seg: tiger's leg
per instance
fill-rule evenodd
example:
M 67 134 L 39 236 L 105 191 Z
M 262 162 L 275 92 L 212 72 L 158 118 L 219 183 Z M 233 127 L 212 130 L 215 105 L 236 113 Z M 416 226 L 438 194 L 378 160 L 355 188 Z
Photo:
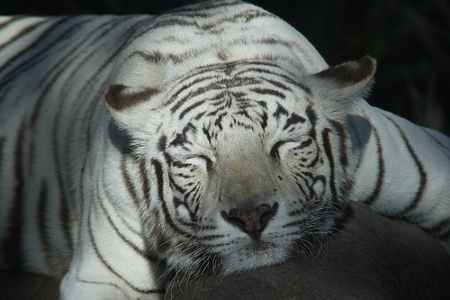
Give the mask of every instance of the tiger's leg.
M 68 300 L 83 299 L 162 299 L 164 294 L 164 284 L 158 282 L 165 269 L 164 265 L 148 258 L 143 249 L 143 241 L 136 240 L 136 237 L 126 234 L 112 214 L 107 214 L 107 208 L 100 205 L 99 200 L 88 207 L 82 218 L 78 241 L 69 271 L 64 277 L 60 287 L 61 293 L 61 299 Z

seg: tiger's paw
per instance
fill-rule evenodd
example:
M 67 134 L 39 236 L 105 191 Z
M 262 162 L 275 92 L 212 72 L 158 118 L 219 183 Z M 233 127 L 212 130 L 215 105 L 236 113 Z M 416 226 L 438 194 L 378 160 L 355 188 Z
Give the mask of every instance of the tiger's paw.
M 116 300 L 123 299 L 156 300 L 160 300 L 164 298 L 164 292 L 142 292 L 130 290 L 125 286 L 122 286 L 112 281 L 108 283 L 108 279 L 100 275 L 98 281 L 89 280 L 84 280 L 69 273 L 68 273 L 61 282 L 60 289 L 60 300 L 84 300 L 88 299 L 93 300 Z

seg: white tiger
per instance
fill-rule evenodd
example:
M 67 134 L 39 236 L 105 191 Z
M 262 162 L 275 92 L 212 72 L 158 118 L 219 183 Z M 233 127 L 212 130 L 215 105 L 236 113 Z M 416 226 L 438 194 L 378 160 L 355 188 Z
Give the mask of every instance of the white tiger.
M 412 222 L 435 236 L 450 253 L 450 139 L 440 133 L 420 127 L 392 114 L 370 106 L 363 100 L 371 86 L 376 65 L 370 56 L 330 68 L 315 49 L 301 34 L 277 17 L 253 5 L 232 0 L 208 2 L 179 9 L 161 16 L 4 17 L 0 19 L 0 239 L 0 265 L 4 268 L 17 268 L 63 278 L 61 285 L 61 299 L 159 299 L 163 294 L 169 270 L 184 272 L 212 270 L 224 274 L 285 262 L 293 251 L 321 242 L 344 216 L 350 200 L 365 201 L 379 213 Z

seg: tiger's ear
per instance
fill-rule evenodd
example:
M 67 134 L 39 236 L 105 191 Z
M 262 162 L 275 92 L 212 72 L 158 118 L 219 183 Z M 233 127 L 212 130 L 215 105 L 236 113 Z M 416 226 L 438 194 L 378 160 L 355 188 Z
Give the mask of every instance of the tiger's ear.
M 104 99 L 107 107 L 113 118 L 121 128 L 132 131 L 134 129 L 142 129 L 143 123 L 147 120 L 151 119 L 150 112 L 161 106 L 162 97 L 159 97 L 162 91 L 162 83 L 166 76 L 167 62 L 159 56 L 149 55 L 144 53 L 136 52 L 124 59 L 113 71 L 114 75 L 104 93 Z
M 376 61 L 368 55 L 358 60 L 347 62 L 324 70 L 308 76 L 308 84 L 312 91 L 314 97 L 318 103 L 327 112 L 333 117 L 338 117 L 344 115 L 355 102 L 365 97 L 369 92 L 373 82 L 373 77 L 376 70 Z

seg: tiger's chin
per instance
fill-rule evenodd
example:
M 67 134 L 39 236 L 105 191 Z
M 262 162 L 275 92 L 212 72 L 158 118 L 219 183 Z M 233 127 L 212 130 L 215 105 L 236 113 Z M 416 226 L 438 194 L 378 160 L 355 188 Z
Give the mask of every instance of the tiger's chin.
M 282 263 L 288 260 L 289 256 L 289 250 L 285 248 L 280 247 L 273 244 L 261 241 L 257 241 L 241 249 L 228 254 L 223 258 L 222 275 L 225 276 L 235 273 L 255 269 L 264 266 L 268 266 Z

